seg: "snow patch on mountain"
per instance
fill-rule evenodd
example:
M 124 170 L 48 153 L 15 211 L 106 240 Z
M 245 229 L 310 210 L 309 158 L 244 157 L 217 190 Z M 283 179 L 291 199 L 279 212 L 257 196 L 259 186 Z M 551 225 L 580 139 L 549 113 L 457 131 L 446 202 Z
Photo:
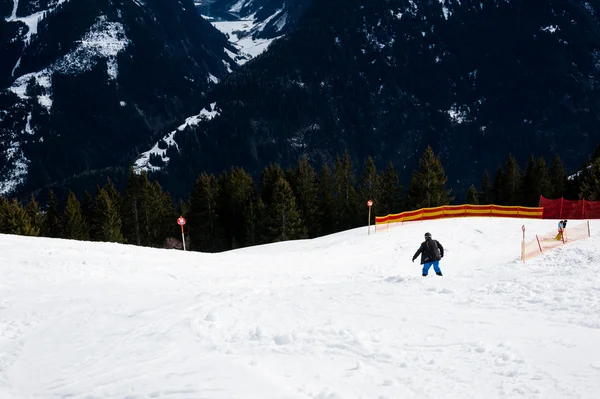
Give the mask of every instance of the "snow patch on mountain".
M 215 84 L 219 82 L 219 79 L 213 75 L 209 73 L 209 75 L 208 79 L 209 83 L 215 83 Z
M 117 54 L 126 48 L 129 43 L 122 24 L 114 22 L 109 22 L 105 16 L 101 16 L 80 41 L 79 46 L 50 66 L 39 71 L 26 74 L 15 80 L 9 90 L 18 96 L 24 102 L 17 102 L 12 108 L 22 108 L 25 102 L 30 101 L 30 93 L 26 90 L 31 83 L 38 87 L 36 98 L 37 103 L 50 112 L 53 104 L 52 95 L 52 77 L 54 73 L 74 75 L 88 71 L 100 61 L 105 59 L 109 80 L 117 79 L 118 73 Z M 10 135 L 8 148 L 4 155 L 6 160 L 0 171 L 1 178 L 0 187 L 0 194 L 7 194 L 13 191 L 24 182 L 28 168 L 28 161 L 24 155 L 21 146 L 22 137 L 34 135 L 35 131 L 31 119 L 31 112 L 21 127 L 13 131 Z
M 41 71 L 30 73 L 22 76 L 17 79 L 9 89 L 11 91 L 24 100 L 30 99 L 26 92 L 29 82 L 32 82 L 36 85 L 44 89 L 47 93 L 37 96 L 38 103 L 43 106 L 49 111 L 52 105 L 52 101 L 50 97 L 51 83 L 51 69 L 46 68 Z
M 446 5 L 446 0 L 439 0 L 442 5 L 443 14 L 445 19 L 447 20 L 451 15 L 451 13 Z
M 460 107 L 456 105 L 458 104 L 453 104 L 452 106 L 447 112 L 452 122 L 459 124 L 463 123 L 467 121 L 467 117 L 468 115 L 466 107 Z
M 51 91 L 51 81 L 53 73 L 57 72 L 62 74 L 75 75 L 91 70 L 96 64 L 99 58 L 106 59 L 107 72 L 111 80 L 116 80 L 118 73 L 117 54 L 125 49 L 130 42 L 125 35 L 124 26 L 120 23 L 107 21 L 105 16 L 101 16 L 80 41 L 80 45 L 74 50 L 64 56 L 49 67 L 37 72 L 29 73 L 18 78 L 9 89 L 21 98 L 25 100 L 29 98 L 26 93 L 27 84 L 33 79 L 37 85 L 45 89 L 46 93 L 38 96 L 38 102 L 49 111 L 52 106 Z
M 225 35 L 238 51 L 239 55 L 229 54 L 240 66 L 264 52 L 272 42 L 282 36 L 271 39 L 255 39 L 251 36 L 258 30 L 261 30 L 270 19 L 258 23 L 253 15 L 247 19 L 235 21 L 225 21 L 211 22 L 211 24 Z
M 45 14 L 52 11 L 57 7 L 69 0 L 57 0 L 53 7 L 51 7 L 46 10 L 40 11 L 25 17 L 18 17 L 16 15 L 19 3 L 19 0 L 13 0 L 13 8 L 11 16 L 7 20 L 7 22 L 13 22 L 18 21 L 22 22 L 28 26 L 28 31 L 26 37 L 26 41 L 30 40 L 32 35 L 37 34 L 38 26 L 39 22 L 44 18 Z
M 19 141 L 15 140 L 11 140 L 9 146 L 5 152 L 6 158 L 7 160 L 0 171 L 0 195 L 7 195 L 14 191 L 20 184 L 24 183 L 25 178 L 27 174 L 29 160 L 24 155 Z M 13 139 L 16 139 L 17 134 L 13 134 Z
M 118 72 L 117 55 L 126 48 L 130 41 L 126 38 L 124 26 L 120 23 L 116 22 L 109 22 L 105 16 L 101 16 L 80 41 L 80 45 L 75 50 L 68 54 L 57 62 L 54 67 L 55 71 L 65 74 L 78 74 L 90 70 L 96 64 L 95 60 L 99 57 L 106 59 L 107 71 L 110 79 L 117 79 Z
M 203 108 L 198 115 L 187 118 L 185 122 L 176 129 L 165 136 L 160 140 L 148 151 L 142 153 L 134 163 L 134 171 L 139 174 L 143 171 L 148 172 L 152 172 L 161 170 L 163 166 L 156 166 L 151 164 L 151 156 L 156 156 L 160 157 L 165 165 L 171 160 L 166 155 L 168 148 L 173 147 L 180 149 L 174 139 L 175 134 L 179 131 L 182 131 L 188 127 L 199 125 L 200 122 L 210 120 L 219 115 L 215 102 L 210 105 L 210 110 Z

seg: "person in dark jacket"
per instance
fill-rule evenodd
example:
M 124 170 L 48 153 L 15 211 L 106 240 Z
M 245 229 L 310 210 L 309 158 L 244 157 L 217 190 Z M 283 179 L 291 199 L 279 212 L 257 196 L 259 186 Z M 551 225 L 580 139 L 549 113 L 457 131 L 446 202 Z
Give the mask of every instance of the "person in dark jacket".
M 414 255 L 412 259 L 413 263 L 420 253 L 421 257 L 421 264 L 423 265 L 422 276 L 427 276 L 431 266 L 433 266 L 434 270 L 438 276 L 443 276 L 439 266 L 439 261 L 444 255 L 444 248 L 437 240 L 433 240 L 430 233 L 425 233 L 425 240 Z

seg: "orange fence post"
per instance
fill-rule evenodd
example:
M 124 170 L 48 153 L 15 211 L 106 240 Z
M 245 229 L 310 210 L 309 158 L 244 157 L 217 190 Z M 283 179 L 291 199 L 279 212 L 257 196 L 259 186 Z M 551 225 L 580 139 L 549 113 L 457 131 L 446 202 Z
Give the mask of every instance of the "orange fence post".
M 523 264 L 525 261 L 525 227 L 523 224 L 522 229 L 523 235 L 521 256 Z

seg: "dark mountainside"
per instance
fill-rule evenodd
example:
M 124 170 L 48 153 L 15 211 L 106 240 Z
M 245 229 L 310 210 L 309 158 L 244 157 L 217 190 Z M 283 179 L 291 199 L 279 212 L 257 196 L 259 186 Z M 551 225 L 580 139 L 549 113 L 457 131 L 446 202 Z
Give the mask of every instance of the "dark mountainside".
M 234 64 L 224 49 L 236 52 L 224 36 L 198 15 L 191 0 L 182 0 L 176 3 L 168 0 L 82 0 L 65 2 L 56 7 L 56 1 L 20 0 L 17 17 L 46 9 L 36 33 L 27 44 L 28 26 L 21 21 L 0 20 L 0 117 L 0 181 L 26 181 L 19 189 L 21 195 L 52 185 L 92 187 L 106 175 L 127 175 L 129 167 L 136 154 L 197 110 L 197 106 L 211 85 L 210 74 L 221 80 L 228 72 L 225 63 Z M 11 16 L 13 3 L 1 0 L 0 10 L 5 17 Z M 73 176 L 89 181 L 70 181 Z
M 382 1 L 336 0 L 313 3 L 302 17 L 296 30 L 274 43 L 267 52 L 221 82 L 207 96 L 204 106 L 216 102 L 220 116 L 175 135 L 181 152 L 171 151 L 171 160 L 161 180 L 170 190 L 188 192 L 196 177 L 203 171 L 217 173 L 236 164 L 256 175 L 268 162 L 278 162 L 284 167 L 295 164 L 300 155 L 306 152 L 314 165 L 332 162 L 347 149 L 360 171 L 371 154 L 379 168 L 391 161 L 398 167 L 405 185 L 428 143 L 440 155 L 454 193 L 466 192 L 470 184 L 478 184 L 485 169 L 492 175 L 510 152 L 523 165 L 531 154 L 550 160 L 556 151 L 563 159 L 568 170 L 574 170 L 600 141 L 600 92 L 598 87 L 600 54 L 599 5 L 597 1 L 562 0 L 492 1 Z

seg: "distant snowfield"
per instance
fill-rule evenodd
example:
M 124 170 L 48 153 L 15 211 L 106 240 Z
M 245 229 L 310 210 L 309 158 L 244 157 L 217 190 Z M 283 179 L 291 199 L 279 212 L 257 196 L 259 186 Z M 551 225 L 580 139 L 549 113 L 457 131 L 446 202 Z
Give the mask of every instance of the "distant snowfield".
M 270 21 L 270 19 L 278 15 L 276 12 L 272 17 L 259 24 L 252 18 L 235 21 L 218 21 L 220 22 L 211 21 L 212 25 L 227 36 L 229 40 L 239 51 L 240 55 L 229 54 L 240 66 L 264 52 L 272 42 L 278 38 L 268 39 L 253 39 L 251 35 L 253 31 L 259 30 Z
M 480 218 L 417 222 L 367 236 L 365 227 L 313 240 L 280 243 L 217 254 L 148 249 L 122 245 L 0 235 L 0 397 L 5 398 L 278 398 L 597 398 L 600 391 L 600 267 L 599 222 L 591 222 L 592 238 L 564 246 L 524 264 L 519 261 L 522 223 L 530 234 L 555 230 L 555 221 Z M 410 260 L 427 230 L 447 248 L 441 264 L 445 276 L 420 277 L 420 266 Z

